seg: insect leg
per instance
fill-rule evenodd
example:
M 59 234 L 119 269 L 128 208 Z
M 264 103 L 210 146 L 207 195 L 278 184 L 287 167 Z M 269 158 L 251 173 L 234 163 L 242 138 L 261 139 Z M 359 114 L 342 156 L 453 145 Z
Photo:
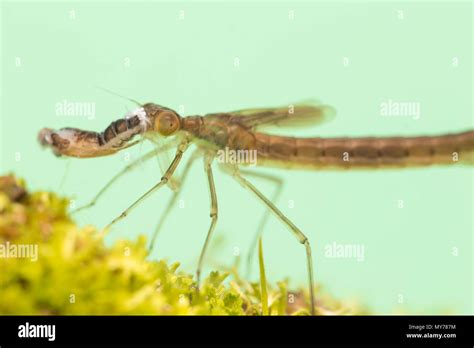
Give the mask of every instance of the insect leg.
M 186 150 L 189 145 L 189 139 L 184 139 L 179 145 L 174 158 L 170 165 L 162 177 L 160 181 L 145 193 L 141 196 L 110 223 L 103 229 L 106 231 L 114 224 L 120 220 L 126 217 L 131 211 L 134 208 L 146 198 L 167 183 L 169 179 L 173 174 L 177 167 L 181 159 L 183 154 Z
M 95 205 L 99 199 L 115 181 L 119 179 L 121 176 L 145 163 L 145 162 L 159 154 L 161 152 L 169 149 L 175 144 L 170 142 L 170 144 L 166 144 L 164 148 L 158 148 L 151 151 L 141 156 L 129 164 L 110 179 L 100 190 L 92 199 L 89 203 L 77 208 L 70 213 L 73 214 L 85 209 L 89 208 Z
M 266 209 L 260 221 L 257 229 L 254 235 L 254 237 L 248 249 L 249 251 L 247 258 L 246 273 L 247 271 L 247 279 L 250 275 L 251 271 L 251 266 L 253 262 L 253 258 L 255 253 L 255 249 L 259 239 L 263 233 L 265 225 L 267 223 L 270 211 Z M 244 170 L 240 170 L 241 174 L 243 174 L 247 176 L 251 176 L 264 179 L 275 183 L 276 187 L 272 197 L 272 202 L 276 202 L 281 192 L 283 185 L 283 181 L 280 177 L 269 174 L 253 172 Z
M 201 273 L 202 265 L 206 250 L 217 222 L 218 214 L 218 210 L 217 199 L 212 171 L 211 164 L 213 160 L 214 156 L 206 155 L 204 159 L 205 163 L 205 169 L 207 176 L 210 193 L 211 207 L 210 212 L 211 222 L 204 244 L 202 249 L 200 255 L 196 272 L 197 284 L 198 289 L 199 287 L 200 277 Z
M 164 174 L 165 171 L 171 161 L 169 155 L 167 151 L 164 151 L 161 156 L 157 157 L 156 158 L 161 171 L 161 174 Z M 161 148 L 163 145 L 164 139 L 161 137 L 154 134 L 147 134 L 145 137 L 152 142 L 158 147 Z M 176 191 L 175 192 L 179 190 L 179 181 L 172 177 L 171 177 L 169 181 L 168 180 L 167 185 L 172 191 Z
M 301 230 L 290 221 L 278 208 L 251 183 L 240 175 L 238 168 L 234 168 L 232 172 L 232 177 L 236 180 L 244 187 L 250 190 L 284 223 L 296 237 L 300 243 L 304 245 L 306 250 L 307 266 L 308 271 L 309 285 L 311 308 L 311 314 L 314 315 L 315 313 L 315 309 L 313 272 L 311 249 L 308 238 L 304 234 Z
M 180 190 L 179 189 L 176 191 L 172 191 L 172 195 L 166 207 L 161 216 L 152 236 L 148 250 L 150 254 L 154 248 L 154 244 L 158 234 L 167 217 L 171 210 L 175 205 L 175 203 L 179 195 Z M 186 163 L 181 176 L 179 180 L 181 186 L 183 184 L 195 159 L 201 154 L 197 151 L 195 151 Z

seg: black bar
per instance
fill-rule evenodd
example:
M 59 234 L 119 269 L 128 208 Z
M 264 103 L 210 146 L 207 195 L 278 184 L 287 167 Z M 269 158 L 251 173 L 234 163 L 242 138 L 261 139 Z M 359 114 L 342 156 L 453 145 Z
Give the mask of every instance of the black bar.
M 290 345 L 305 343 L 316 344 L 341 344 L 350 345 L 359 344 L 422 345 L 431 347 L 439 345 L 472 347 L 474 342 L 474 321 L 472 316 L 376 316 L 276 317 L 160 316 L 2 316 L 0 320 L 0 348 L 31 345 L 97 344 L 104 345 L 110 344 L 135 346 L 146 345 L 155 345 L 163 343 L 180 344 L 226 344 L 230 343 L 253 344 L 284 343 Z M 20 324 L 24 335 L 27 322 L 31 331 L 31 325 L 55 325 L 55 340 L 50 342 L 47 337 L 38 338 L 19 337 Z M 406 336 L 415 334 L 431 334 L 431 337 L 414 338 Z M 433 334 L 456 335 L 449 337 L 434 338 Z

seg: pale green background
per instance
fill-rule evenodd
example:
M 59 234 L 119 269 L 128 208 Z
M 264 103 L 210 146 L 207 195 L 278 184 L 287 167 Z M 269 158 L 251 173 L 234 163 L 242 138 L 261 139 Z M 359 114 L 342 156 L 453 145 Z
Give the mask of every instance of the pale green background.
M 111 176 L 126 165 L 125 153 L 110 158 L 62 160 L 41 149 L 36 140 L 37 131 L 45 126 L 56 128 L 70 126 L 100 131 L 135 105 L 95 88 L 99 85 L 143 102 L 151 101 L 177 109 L 182 104 L 187 115 L 261 106 L 283 105 L 306 98 L 317 98 L 336 107 L 338 117 L 327 125 L 288 134 L 321 136 L 412 135 L 462 131 L 472 127 L 472 6 L 469 2 L 377 3 L 266 2 L 255 3 L 177 2 L 110 2 L 104 3 L 70 2 L 2 3 L 1 173 L 12 171 L 26 178 L 31 189 L 53 190 L 77 199 L 78 204 L 86 203 Z M 312 243 L 317 280 L 337 298 L 361 300 L 378 314 L 404 309 L 414 313 L 472 313 L 473 293 L 473 171 L 467 167 L 426 169 L 347 172 L 307 172 L 267 170 L 284 178 L 286 183 L 277 205 L 308 235 Z M 160 236 L 154 257 L 183 261 L 183 269 L 193 272 L 209 223 L 209 200 L 205 176 L 199 160 L 181 194 L 186 208 L 175 208 Z M 215 172 L 220 214 L 213 247 L 205 270 L 235 263 L 234 249 L 238 247 L 244 259 L 263 209 L 259 202 L 216 168 Z M 264 240 L 267 273 L 272 281 L 289 277 L 293 285 L 306 285 L 305 250 L 276 219 L 270 218 Z M 105 225 L 140 194 L 160 179 L 161 172 L 155 160 L 121 180 L 97 206 L 77 216 L 79 224 Z M 115 226 L 110 238 L 132 238 L 151 231 L 170 194 L 166 189 L 149 199 L 125 221 Z M 379 104 L 388 99 L 421 103 L 421 119 L 380 117 Z M 55 105 L 62 100 L 96 102 L 96 118 L 56 116 Z M 365 245 L 365 260 L 324 258 L 324 246 L 333 242 Z M 149 145 L 129 150 L 132 159 L 145 152 Z M 255 182 L 267 194 L 274 192 L 271 183 Z M 404 209 L 397 208 L 398 200 L 404 200 Z M 349 58 L 349 66 L 343 66 L 343 57 Z M 294 11 L 294 21 L 288 18 L 290 9 Z M 20 58 L 21 66 L 14 65 L 16 57 Z M 240 59 L 240 66 L 234 66 L 235 57 Z M 452 66 L 456 56 L 460 64 Z M 400 293 L 405 303 L 398 303 Z M 256 264 L 252 276 L 257 277 Z M 178 18 L 184 9 L 184 19 Z

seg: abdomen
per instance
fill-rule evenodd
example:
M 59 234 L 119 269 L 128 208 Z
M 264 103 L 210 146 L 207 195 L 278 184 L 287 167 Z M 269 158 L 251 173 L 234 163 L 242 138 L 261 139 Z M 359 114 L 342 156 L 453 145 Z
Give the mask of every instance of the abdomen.
M 391 168 L 443 164 L 447 165 L 459 163 L 474 164 L 474 130 L 461 133 L 433 136 L 407 137 L 376 137 L 354 138 L 301 138 L 274 136 L 260 133 L 255 134 L 258 165 L 275 166 L 287 168 L 301 168 L 305 169 L 330 168 L 336 169 L 351 168 Z

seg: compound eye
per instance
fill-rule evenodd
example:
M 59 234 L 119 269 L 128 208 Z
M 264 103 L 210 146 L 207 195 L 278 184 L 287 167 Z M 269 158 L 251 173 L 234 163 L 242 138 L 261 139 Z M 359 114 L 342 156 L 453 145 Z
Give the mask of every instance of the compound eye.
M 179 121 L 178 117 L 174 114 L 170 112 L 163 112 L 158 116 L 157 121 L 157 126 L 158 132 L 162 135 L 167 136 L 173 134 L 179 127 Z

